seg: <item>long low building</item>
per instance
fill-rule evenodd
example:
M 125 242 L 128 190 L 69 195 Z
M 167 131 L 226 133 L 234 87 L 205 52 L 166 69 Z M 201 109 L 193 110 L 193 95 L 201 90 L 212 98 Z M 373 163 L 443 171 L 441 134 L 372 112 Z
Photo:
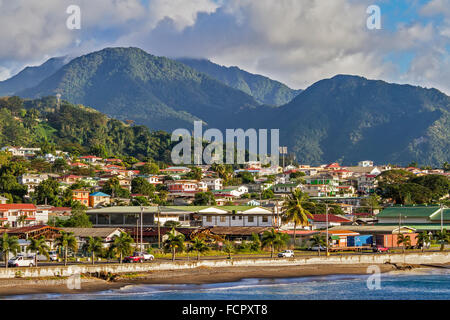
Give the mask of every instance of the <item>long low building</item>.
M 87 212 L 91 221 L 95 227 L 119 227 L 132 228 L 140 225 L 141 213 L 144 227 L 158 226 L 158 220 L 161 227 L 167 222 L 170 221 L 178 222 L 182 227 L 212 227 L 216 226 L 231 227 L 271 227 L 276 225 L 276 215 L 270 210 L 257 206 L 159 206 L 161 207 L 151 206 L 142 208 L 138 206 L 116 206 L 89 210 Z

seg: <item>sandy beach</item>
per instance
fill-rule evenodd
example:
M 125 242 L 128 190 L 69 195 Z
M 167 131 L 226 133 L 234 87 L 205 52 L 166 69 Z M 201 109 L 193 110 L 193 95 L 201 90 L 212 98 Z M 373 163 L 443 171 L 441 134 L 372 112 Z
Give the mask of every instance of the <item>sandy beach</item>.
M 259 266 L 255 267 L 210 268 L 202 267 L 190 269 L 163 271 L 158 271 L 134 274 L 121 275 L 114 281 L 107 281 L 91 277 L 83 277 L 81 280 L 81 289 L 76 290 L 67 288 L 67 279 L 20 279 L 0 280 L 0 298 L 4 296 L 45 293 L 75 293 L 94 292 L 120 288 L 128 285 L 151 284 L 197 284 L 231 282 L 238 281 L 245 278 L 287 278 L 342 274 L 367 274 L 368 263 L 358 265 L 315 265 L 263 267 Z M 398 270 L 394 265 L 388 264 L 379 264 L 380 272 L 388 272 Z M 407 270 L 403 272 L 412 272 Z M 416 268 L 421 266 L 413 266 Z

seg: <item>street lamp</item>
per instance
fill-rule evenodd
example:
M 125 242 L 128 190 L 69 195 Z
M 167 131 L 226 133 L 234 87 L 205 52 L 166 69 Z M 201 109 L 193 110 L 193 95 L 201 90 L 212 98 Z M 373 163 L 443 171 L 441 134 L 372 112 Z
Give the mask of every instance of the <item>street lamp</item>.
M 329 235 L 328 234 L 328 203 L 325 204 L 326 208 L 326 213 L 325 211 L 326 217 L 326 256 L 329 256 L 328 241 L 329 243 L 328 239 Z

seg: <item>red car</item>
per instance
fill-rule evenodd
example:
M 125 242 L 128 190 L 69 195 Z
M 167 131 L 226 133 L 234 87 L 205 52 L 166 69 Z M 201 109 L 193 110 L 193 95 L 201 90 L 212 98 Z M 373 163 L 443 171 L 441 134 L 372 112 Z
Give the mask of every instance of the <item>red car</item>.
M 380 253 L 387 253 L 389 252 L 389 248 L 382 246 L 373 246 L 373 252 Z
M 123 262 L 126 263 L 141 263 L 145 261 L 144 257 L 139 255 L 131 255 L 133 256 L 128 256 L 123 259 Z

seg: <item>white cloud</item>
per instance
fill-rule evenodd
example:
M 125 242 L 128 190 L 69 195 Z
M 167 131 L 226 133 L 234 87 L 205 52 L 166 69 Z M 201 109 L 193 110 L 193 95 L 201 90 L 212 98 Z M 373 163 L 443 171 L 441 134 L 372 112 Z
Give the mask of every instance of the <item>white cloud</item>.
M 450 39 L 450 0 L 433 0 L 424 5 L 419 12 L 423 17 L 443 16 L 442 23 L 438 24 L 438 20 L 422 21 L 406 24 L 399 23 L 395 30 L 368 30 L 366 26 L 367 17 L 366 8 L 372 4 L 373 0 L 335 0 L 331 1 L 315 0 L 150 0 L 145 4 L 140 0 L 48 0 L 34 1 L 24 0 L 6 1 L 0 0 L 0 41 L 9 45 L 0 47 L 0 75 L 16 69 L 19 64 L 42 61 L 48 57 L 68 54 L 73 56 L 110 46 L 138 46 L 151 53 L 173 57 L 180 56 L 205 57 L 223 65 L 236 65 L 251 72 L 260 73 L 284 82 L 295 88 L 303 88 L 319 80 L 339 73 L 356 74 L 372 78 L 381 78 L 386 80 L 432 84 L 444 89 L 449 80 L 438 65 L 448 66 L 445 47 Z M 81 7 L 82 30 L 71 31 L 65 27 L 66 9 L 69 4 L 77 4 Z M 387 59 L 387 55 L 412 51 L 416 54 L 407 72 L 400 75 L 400 68 Z M 432 65 L 426 68 L 427 60 Z
M 0 81 L 2 81 L 9 78 L 11 75 L 10 70 L 7 69 L 0 66 Z
M 187 27 L 195 24 L 199 12 L 212 13 L 218 8 L 218 4 L 210 0 L 193 0 L 189 1 L 183 0 L 173 0 L 169 1 L 165 0 L 151 0 L 149 4 L 149 15 L 150 19 L 149 27 L 154 28 L 162 20 L 166 18 L 173 20 L 177 30 L 180 31 Z

